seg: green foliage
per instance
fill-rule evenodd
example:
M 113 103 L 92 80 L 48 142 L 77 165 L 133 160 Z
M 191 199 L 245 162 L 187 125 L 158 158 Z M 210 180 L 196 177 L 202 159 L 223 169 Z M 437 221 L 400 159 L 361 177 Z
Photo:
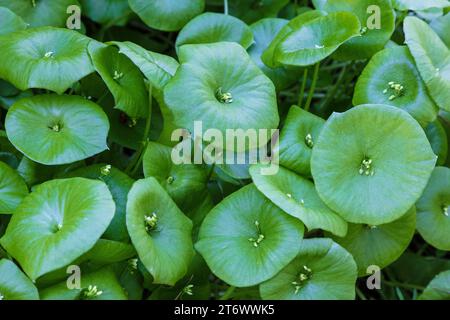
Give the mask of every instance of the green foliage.
M 446 0 L 81 0 L 0 0 L 0 300 L 128 300 L 285 299 L 293 300 L 368 299 L 449 299 L 450 241 L 450 37 L 450 2 Z M 370 289 L 378 280 L 382 288 Z

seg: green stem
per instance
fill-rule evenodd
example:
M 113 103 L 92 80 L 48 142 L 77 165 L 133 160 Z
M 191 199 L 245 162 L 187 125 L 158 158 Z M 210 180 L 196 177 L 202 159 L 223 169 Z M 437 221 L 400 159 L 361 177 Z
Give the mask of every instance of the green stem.
M 313 97 L 317 81 L 318 77 L 319 68 L 320 66 L 320 62 L 319 62 L 315 64 L 313 77 L 312 82 L 307 99 L 304 109 L 307 111 L 309 111 L 310 107 Z
M 334 98 L 336 94 L 338 89 L 342 83 L 344 79 L 345 74 L 347 70 L 346 66 L 344 66 L 341 71 L 335 84 L 332 89 L 329 90 L 327 95 L 323 101 L 322 106 L 321 104 L 320 109 L 325 110 L 331 102 L 333 98 Z
M 229 10 L 228 9 L 228 0 L 224 0 L 224 14 L 227 15 L 228 15 Z
M 303 77 L 301 85 L 300 92 L 298 98 L 298 105 L 300 108 L 303 102 L 304 95 L 306 84 L 308 72 L 308 70 L 309 69 L 305 68 L 303 73 Z
M 230 298 L 234 292 L 236 288 L 237 287 L 231 286 L 230 286 L 222 296 L 222 297 L 219 298 L 219 300 L 226 300 L 230 299 Z
M 150 132 L 151 122 L 152 105 L 153 101 L 152 94 L 152 86 L 149 82 L 148 91 L 149 89 L 149 96 L 148 115 L 146 121 L 145 129 L 141 143 L 139 147 L 134 156 L 124 172 L 129 173 L 133 176 L 137 171 L 143 159 L 143 156 L 148 145 L 148 137 Z
M 362 291 L 357 287 L 355 287 L 355 289 L 356 293 L 361 300 L 367 300 L 367 299 Z
M 397 287 L 411 289 L 421 290 L 421 291 L 425 290 L 425 287 L 418 285 L 411 284 L 407 283 L 402 283 L 395 281 L 390 281 L 384 280 L 383 283 L 393 287 Z

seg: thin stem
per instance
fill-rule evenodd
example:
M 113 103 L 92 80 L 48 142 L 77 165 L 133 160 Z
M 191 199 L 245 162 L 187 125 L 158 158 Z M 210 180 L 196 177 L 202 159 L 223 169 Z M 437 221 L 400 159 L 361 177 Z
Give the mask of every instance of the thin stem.
M 214 171 L 214 170 L 216 163 L 214 162 L 211 166 L 211 167 L 208 173 L 207 180 L 206 179 L 207 183 L 210 179 Z
M 223 296 L 218 299 L 221 300 L 226 300 L 230 299 L 230 298 L 234 292 L 236 288 L 237 287 L 231 286 L 225 291 L 226 292 L 222 295 Z
M 383 283 L 393 287 L 399 287 L 403 288 L 421 290 L 421 291 L 425 290 L 425 287 L 418 285 L 411 284 L 407 283 L 402 283 L 395 281 L 390 281 L 384 280 Z
M 313 97 L 317 81 L 318 77 L 319 68 L 320 66 L 320 62 L 319 62 L 315 64 L 313 77 L 311 86 L 309 92 L 308 96 L 304 109 L 307 111 L 309 111 L 310 107 Z
M 228 15 L 229 10 L 228 9 L 228 0 L 224 0 L 224 14 L 227 15 Z
M 328 93 L 326 97 L 323 101 L 322 106 L 321 104 L 320 109 L 325 110 L 331 102 L 333 98 L 334 98 L 336 94 L 338 89 L 342 83 L 344 79 L 344 76 L 347 70 L 346 66 L 344 66 L 341 71 L 335 84 L 332 89 L 328 91 Z
M 153 102 L 152 93 L 152 86 L 149 82 L 148 91 L 149 89 L 149 96 L 148 115 L 146 121 L 145 129 L 141 143 L 130 163 L 124 172 L 129 173 L 133 176 L 137 171 L 143 158 L 143 156 L 148 145 L 148 138 L 150 130 L 151 124 L 152 102 Z
M 298 98 L 298 105 L 300 108 L 303 102 L 304 95 L 306 84 L 308 72 L 308 68 L 305 68 L 303 73 L 303 77 L 301 85 L 300 92 Z
M 367 300 L 367 299 L 362 291 L 357 287 L 355 287 L 355 289 L 356 293 L 361 300 Z

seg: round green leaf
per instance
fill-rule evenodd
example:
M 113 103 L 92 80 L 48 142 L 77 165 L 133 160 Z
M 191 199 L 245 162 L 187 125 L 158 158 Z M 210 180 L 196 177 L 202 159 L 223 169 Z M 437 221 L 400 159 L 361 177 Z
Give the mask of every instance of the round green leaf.
M 179 30 L 189 21 L 199 14 L 203 12 L 205 5 L 205 0 L 170 0 L 158 1 L 136 0 L 129 0 L 129 4 L 132 10 L 150 27 L 158 30 L 169 31 L 175 31 Z
M 423 293 L 419 296 L 419 300 L 450 300 L 450 270 L 439 273 L 432 281 L 431 281 L 425 289 Z
M 341 114 L 334 113 L 325 124 L 312 152 L 311 165 L 312 173 L 318 193 L 325 203 L 349 222 L 374 225 L 383 224 L 396 220 L 412 207 L 423 191 L 434 167 L 437 158 L 434 154 L 424 132 L 420 126 L 408 113 L 395 107 L 384 105 L 360 105 Z
M 184 209 L 198 203 L 198 196 L 201 195 L 206 188 L 207 180 L 207 171 L 201 166 L 193 164 L 174 164 L 172 160 L 172 148 L 153 142 L 149 142 L 148 146 L 145 152 L 143 160 L 143 169 L 145 177 L 154 177 L 167 192 L 179 207 Z
M 106 140 L 109 128 L 107 116 L 97 104 L 78 96 L 39 95 L 19 100 L 10 108 L 6 117 L 6 129 L 8 137 L 15 147 L 31 159 L 42 164 L 52 165 L 69 163 L 89 157 L 107 149 Z
M 432 97 L 438 106 L 445 110 L 450 111 L 450 51 L 436 33 L 431 29 L 427 23 L 415 17 L 406 17 L 404 23 L 404 29 L 406 42 L 416 63 L 418 69 Z
M 273 68 L 280 65 L 277 61 L 275 55 L 275 51 L 284 38 L 290 34 L 294 31 L 299 29 L 305 24 L 315 19 L 326 15 L 323 11 L 313 10 L 312 11 L 308 11 L 301 14 L 291 20 L 284 26 L 280 29 L 269 45 L 262 54 L 261 58 L 265 65 L 269 67 Z
M 355 298 L 356 269 L 356 265 L 351 255 L 340 246 L 329 239 L 318 239 L 305 239 L 302 243 L 301 247 L 296 258 L 290 263 L 279 273 L 273 278 L 265 282 L 260 285 L 260 294 L 263 299 L 280 300 L 351 300 Z
M 116 211 L 110 225 L 101 238 L 119 241 L 128 241 L 129 238 L 126 226 L 126 211 L 127 195 L 133 184 L 134 180 L 118 169 L 104 164 L 97 164 L 81 168 L 70 172 L 63 177 L 80 177 L 92 179 L 98 179 L 106 183 L 116 205 Z
M 232 16 L 218 13 L 207 12 L 196 17 L 187 23 L 183 28 L 178 35 L 175 45 L 179 47 L 185 44 L 202 44 L 226 41 L 229 42 L 235 42 L 241 44 L 244 48 L 248 48 L 253 42 L 253 34 L 249 27 L 242 21 Z
M 28 188 L 23 179 L 17 172 L 5 163 L 0 161 L 0 214 L 12 214 L 17 207 L 23 199 L 28 193 Z
M 287 88 L 293 84 L 298 80 L 298 72 L 293 70 L 288 70 L 282 67 L 275 68 L 271 68 L 265 65 L 261 58 L 262 54 L 266 50 L 280 30 L 289 22 L 287 20 L 275 18 L 266 18 L 254 23 L 250 27 L 253 33 L 254 38 L 254 42 L 248 50 L 249 55 L 255 63 L 273 82 L 277 90 L 282 90 Z
M 393 7 L 401 11 L 405 11 L 409 10 L 418 11 L 424 10 L 432 8 L 443 8 L 448 7 L 450 6 L 450 2 L 447 0 L 429 0 L 425 1 L 409 0 L 393 0 Z
M 450 229 L 450 169 L 446 167 L 436 167 L 433 172 L 427 186 L 417 204 L 417 229 L 424 239 L 433 246 L 439 249 L 450 251 L 450 237 L 449 239 Z
M 317 63 L 333 53 L 345 42 L 352 38 L 360 35 L 360 30 L 361 26 L 356 15 L 348 12 L 337 12 L 321 17 L 309 21 L 290 33 L 279 43 L 274 52 L 274 57 L 278 63 L 285 65 L 298 66 L 306 66 Z
M 343 60 L 352 60 L 368 58 L 378 51 L 382 50 L 393 34 L 395 27 L 395 12 L 392 7 L 390 0 L 328 0 L 322 9 L 328 13 L 341 12 L 351 12 L 357 16 L 361 24 L 360 36 L 351 39 L 340 47 L 336 52 L 334 57 Z
M 301 222 L 285 213 L 274 205 L 259 192 L 254 185 L 248 185 L 233 193 L 211 210 L 202 224 L 199 235 L 199 240 L 196 244 L 196 248 L 204 258 L 213 273 L 222 280 L 233 286 L 243 287 L 255 285 L 273 277 L 295 257 L 299 250 L 303 234 L 303 226 Z
M 439 36 L 446 45 L 446 46 L 450 48 L 450 33 L 447 31 L 450 30 L 450 12 L 445 15 L 437 18 L 431 21 L 430 26 Z
M 434 153 L 438 156 L 437 165 L 444 165 L 446 161 L 448 154 L 448 149 L 449 143 L 445 129 L 441 123 L 439 119 L 429 124 L 425 129 L 425 132 L 430 143 Z
M 67 281 L 64 281 L 58 284 L 45 289 L 40 292 L 42 300 L 126 300 L 127 297 L 113 270 L 110 268 L 103 268 L 100 271 L 85 274 L 84 272 L 80 278 L 81 289 L 76 289 L 68 288 Z M 89 286 L 98 293 L 95 295 L 90 295 L 87 293 L 89 290 Z
M 221 131 L 225 138 L 227 129 L 257 130 L 262 129 L 276 129 L 279 120 L 274 85 L 253 62 L 245 51 L 240 45 L 229 42 L 221 42 L 213 44 L 185 45 L 179 48 L 179 54 L 181 65 L 173 78 L 169 81 L 164 90 L 164 99 L 172 113 L 176 124 L 194 133 L 194 121 L 202 121 L 203 130 L 213 128 Z M 226 149 L 233 150 L 235 146 L 234 139 L 225 141 Z M 259 141 L 262 146 L 266 141 Z M 237 152 L 244 151 L 238 148 Z
M 69 179 L 52 180 L 35 187 L 34 191 L 25 198 L 16 210 L 9 224 L 5 234 L 0 240 L 0 244 L 18 261 L 27 275 L 33 280 L 44 274 L 64 266 L 91 249 L 107 228 L 113 217 L 115 208 L 114 202 L 107 187 L 103 182 L 90 180 L 82 178 L 73 178 Z
M 311 175 L 310 164 L 312 149 L 319 135 L 325 120 L 296 106 L 292 106 L 289 110 L 282 130 L 280 136 L 278 152 L 279 163 L 283 166 L 301 175 L 309 176 Z
M 9 9 L 19 16 L 23 18 L 24 21 L 32 27 L 46 26 L 65 27 L 67 20 L 70 16 L 67 12 L 68 7 L 75 5 L 79 7 L 81 6 L 77 0 L 60 0 L 56 1 L 52 0 L 0 0 L 0 7 L 5 7 Z
M 91 40 L 77 32 L 72 30 L 48 27 L 42 27 L 19 31 L 9 34 L 0 37 L 0 77 L 8 81 L 22 91 L 31 88 L 47 89 L 61 94 L 79 80 L 94 71 L 91 61 L 87 52 L 87 46 Z
M 129 116 L 133 118 L 144 118 L 148 116 L 149 112 L 149 98 L 143 76 L 139 70 L 130 59 L 120 53 L 115 47 L 109 46 L 101 46 L 96 43 L 92 43 L 89 47 L 89 51 L 95 68 L 102 78 L 115 99 L 115 108 L 123 111 Z
M 366 104 L 387 104 L 401 108 L 409 113 L 424 127 L 429 123 L 435 120 L 439 109 L 428 95 L 426 88 L 416 67 L 413 59 L 407 47 L 400 46 L 385 49 L 374 55 L 363 71 L 356 84 L 353 100 L 353 105 Z
M 185 275 L 194 253 L 192 241 L 192 223 L 179 209 L 167 193 L 153 177 L 136 181 L 129 193 L 127 205 L 127 225 L 132 242 L 135 247 L 142 262 L 154 278 L 154 283 L 173 285 Z
M 131 12 L 131 11 L 128 5 L 128 0 L 104 0 L 100 1 L 96 0 L 80 0 L 83 10 L 83 14 L 84 14 L 94 21 L 101 24 L 116 25 L 121 25 L 125 24 Z
M 362 224 L 349 224 L 347 234 L 344 238 L 333 237 L 334 240 L 348 251 L 353 257 L 358 267 L 358 276 L 365 276 L 369 274 L 368 266 L 375 265 L 382 269 L 398 259 L 408 246 L 414 235 L 416 224 L 416 210 L 413 206 L 406 214 L 399 219 L 389 223 L 375 226 Z
M 0 259 L 0 300 L 39 300 L 39 294 L 36 288 L 29 278 L 26 277 L 22 272 L 12 261 L 5 259 Z
M 0 7 L 0 35 L 2 35 L 7 34 L 12 32 L 26 29 L 27 26 L 25 22 L 20 17 L 10 10 L 6 8 L 2 7 Z
M 347 223 L 341 217 L 326 206 L 317 194 L 313 183 L 297 174 L 282 167 L 279 167 L 278 173 L 274 175 L 267 175 L 261 174 L 262 165 L 252 165 L 250 168 L 250 173 L 256 186 L 264 195 L 285 212 L 301 220 L 309 230 L 317 229 L 321 229 L 329 231 L 339 236 L 345 236 L 347 229 Z

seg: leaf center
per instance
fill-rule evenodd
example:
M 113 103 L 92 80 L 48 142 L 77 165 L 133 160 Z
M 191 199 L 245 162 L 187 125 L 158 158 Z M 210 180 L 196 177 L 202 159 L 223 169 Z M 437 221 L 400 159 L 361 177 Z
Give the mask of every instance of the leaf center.
M 311 149 L 313 148 L 314 144 L 312 137 L 313 136 L 309 133 L 308 133 L 305 138 L 305 144 Z
M 372 176 L 374 175 L 373 162 L 371 158 L 365 157 L 362 161 L 360 165 L 359 172 L 360 175 Z
M 222 103 L 229 104 L 233 102 L 233 97 L 231 93 L 229 92 L 224 92 L 222 91 L 222 87 L 221 87 L 217 89 L 215 95 L 217 100 Z
M 158 217 L 156 213 L 154 212 L 153 212 L 149 215 L 145 215 L 144 219 L 145 223 L 145 227 L 147 232 L 150 233 L 150 232 L 155 230 L 157 226 L 158 221 Z
M 389 100 L 390 101 L 392 101 L 399 97 L 403 96 L 404 94 L 405 89 L 403 85 L 399 83 L 393 82 L 395 81 L 390 81 L 387 88 L 383 90 L 383 94 L 387 94 L 390 93 Z
M 312 271 L 308 266 L 304 265 L 303 266 L 301 270 L 298 275 L 296 280 L 292 282 L 292 286 L 293 285 L 295 290 L 295 294 L 298 294 L 299 291 L 312 276 Z
M 248 241 L 252 243 L 255 248 L 259 247 L 259 246 L 261 243 L 265 238 L 265 237 L 262 233 L 260 229 L 260 226 L 259 221 L 255 221 L 255 225 L 257 233 L 257 235 L 254 239 L 254 237 L 249 238 Z

